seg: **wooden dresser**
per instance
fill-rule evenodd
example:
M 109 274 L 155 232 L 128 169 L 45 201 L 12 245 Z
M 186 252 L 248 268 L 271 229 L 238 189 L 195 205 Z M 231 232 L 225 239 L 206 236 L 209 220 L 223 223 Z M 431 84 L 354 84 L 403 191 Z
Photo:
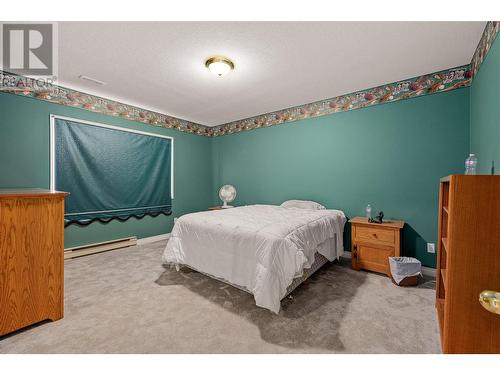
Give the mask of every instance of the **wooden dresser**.
M 478 176 L 453 175 L 441 179 L 439 199 L 438 252 L 436 282 L 436 305 L 440 331 L 442 349 L 444 353 L 500 353 L 500 315 L 486 310 L 479 302 L 479 294 L 485 290 L 500 291 L 500 176 Z
M 400 256 L 401 229 L 403 228 L 405 222 L 397 220 L 389 220 L 381 224 L 369 223 L 367 218 L 361 217 L 356 217 L 348 221 L 351 223 L 352 243 L 352 268 L 356 270 L 364 269 L 386 274 L 390 277 L 389 257 Z
M 44 320 L 57 320 L 63 318 L 63 288 L 64 216 L 64 198 L 68 193 L 34 189 L 0 190 L 0 336 Z

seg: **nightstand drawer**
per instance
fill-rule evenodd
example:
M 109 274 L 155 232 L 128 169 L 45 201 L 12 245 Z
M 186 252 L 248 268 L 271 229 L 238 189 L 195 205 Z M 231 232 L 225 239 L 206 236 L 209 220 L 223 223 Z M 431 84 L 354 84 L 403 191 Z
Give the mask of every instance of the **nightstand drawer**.
M 395 230 L 370 227 L 361 226 L 357 226 L 355 230 L 355 240 L 360 241 L 369 241 L 370 243 L 374 243 L 391 245 L 395 244 L 395 234 L 400 232 L 393 231 Z

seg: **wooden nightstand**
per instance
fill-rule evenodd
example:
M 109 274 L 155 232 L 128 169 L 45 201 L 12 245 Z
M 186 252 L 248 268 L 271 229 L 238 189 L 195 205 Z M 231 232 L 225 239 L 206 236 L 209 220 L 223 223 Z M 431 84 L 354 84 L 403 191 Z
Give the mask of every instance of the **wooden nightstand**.
M 234 208 L 232 207 L 227 207 L 218 206 L 214 207 L 208 207 L 209 212 L 210 211 L 217 210 L 221 210 L 230 208 Z
M 356 270 L 364 269 L 386 274 L 390 277 L 390 271 L 388 258 L 394 256 L 400 256 L 401 229 L 403 228 L 405 222 L 397 220 L 388 220 L 381 224 L 369 223 L 367 218 L 361 217 L 356 217 L 348 221 L 351 223 L 352 261 L 352 268 Z

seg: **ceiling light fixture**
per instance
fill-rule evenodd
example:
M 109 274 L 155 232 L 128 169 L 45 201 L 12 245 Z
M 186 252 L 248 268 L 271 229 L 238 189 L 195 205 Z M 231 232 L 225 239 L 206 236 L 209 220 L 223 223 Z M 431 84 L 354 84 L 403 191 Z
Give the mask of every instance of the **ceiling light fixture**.
M 205 65 L 211 72 L 217 76 L 221 77 L 225 75 L 229 72 L 234 69 L 234 63 L 229 59 L 223 56 L 213 56 L 206 60 Z

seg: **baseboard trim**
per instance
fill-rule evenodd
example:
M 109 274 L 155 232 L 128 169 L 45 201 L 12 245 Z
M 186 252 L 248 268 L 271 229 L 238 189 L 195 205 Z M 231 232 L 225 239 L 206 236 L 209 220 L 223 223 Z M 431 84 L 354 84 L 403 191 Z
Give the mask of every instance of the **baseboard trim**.
M 98 253 L 120 249 L 123 249 L 137 244 L 137 238 L 134 236 L 130 237 L 121 239 L 117 239 L 103 242 L 84 245 L 65 249 L 64 252 L 64 258 L 65 260 L 79 257 Z
M 436 269 L 430 267 L 422 266 L 422 273 L 425 277 L 426 276 L 434 278 L 436 277 Z
M 424 266 L 423 265 L 421 270 L 423 275 L 428 277 L 435 278 L 436 274 L 436 269 L 434 268 Z M 351 259 L 351 252 L 349 251 L 344 251 L 344 254 L 341 256 L 348 259 Z
M 352 256 L 350 251 L 344 251 L 343 255 L 341 257 L 349 259 L 351 259 Z
M 170 237 L 170 233 L 166 233 L 164 234 L 148 237 L 142 238 L 137 240 L 137 245 L 142 245 L 151 243 L 168 239 Z

